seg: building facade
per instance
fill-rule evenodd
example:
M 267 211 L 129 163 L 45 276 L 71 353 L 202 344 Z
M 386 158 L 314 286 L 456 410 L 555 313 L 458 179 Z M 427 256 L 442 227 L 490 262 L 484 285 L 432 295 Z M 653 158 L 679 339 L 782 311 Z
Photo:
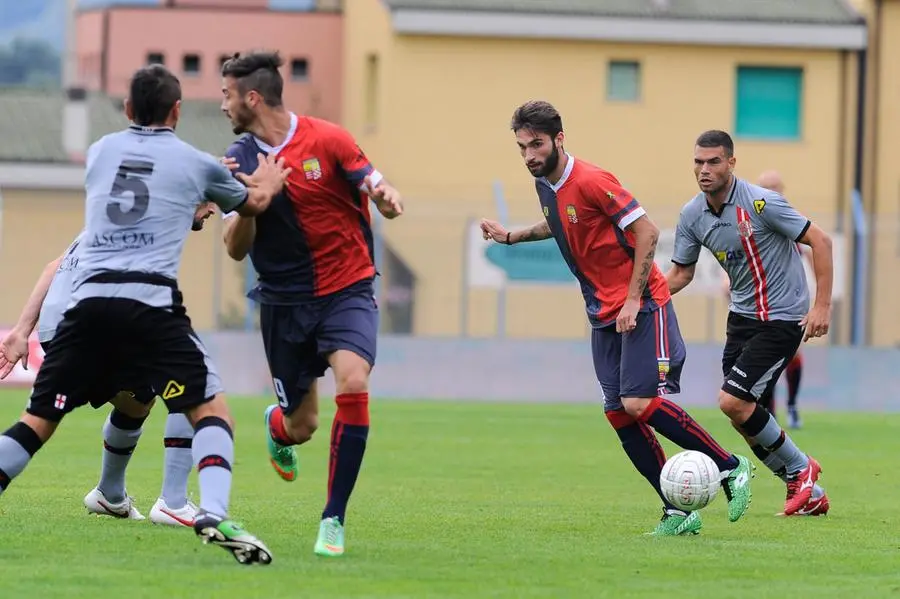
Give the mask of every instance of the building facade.
M 568 151 L 615 172 L 665 232 L 675 224 L 680 207 L 697 192 L 692 170 L 692 145 L 699 132 L 716 127 L 733 132 L 737 143 L 738 175 L 753 180 L 763 169 L 778 168 L 788 181 L 791 200 L 830 231 L 838 232 L 848 211 L 853 181 L 857 53 L 867 46 L 867 29 L 860 16 L 840 1 L 768 2 L 765 10 L 739 2 L 721 2 L 707 15 L 648 0 L 595 3 L 553 1 L 521 3 L 498 0 L 353 0 L 345 9 L 345 88 L 357 91 L 345 96 L 344 120 L 382 169 L 409 197 L 408 215 L 384 227 L 389 246 L 408 264 L 416 279 L 413 329 L 417 334 L 489 336 L 500 330 L 517 337 L 587 335 L 581 299 L 574 284 L 497 286 L 473 280 L 472 269 L 485 267 L 462 257 L 470 241 L 469 222 L 482 216 L 496 218 L 500 188 L 510 223 L 529 223 L 541 219 L 532 179 L 522 164 L 508 125 L 514 107 L 535 97 L 553 102 L 563 114 Z M 684 334 L 692 341 L 721 338 L 726 308 L 720 294 L 699 293 L 676 298 Z M 838 330 L 848 317 L 846 300 L 839 308 Z
M 342 18 L 332 2 L 317 3 L 310 0 L 175 0 L 168 1 L 102 2 L 96 1 L 84 3 L 76 18 L 76 53 L 78 81 L 88 90 L 124 98 L 130 76 L 137 67 L 152 62 L 164 63 L 180 77 L 186 99 L 216 100 L 221 98 L 220 64 L 235 52 L 259 48 L 279 50 L 284 58 L 285 102 L 296 110 L 337 122 L 341 120 L 342 62 L 343 35 Z

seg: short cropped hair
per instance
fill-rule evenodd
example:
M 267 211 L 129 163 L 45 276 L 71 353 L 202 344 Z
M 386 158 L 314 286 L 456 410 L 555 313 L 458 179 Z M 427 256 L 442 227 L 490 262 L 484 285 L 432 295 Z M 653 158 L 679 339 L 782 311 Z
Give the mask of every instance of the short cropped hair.
M 176 76 L 164 66 L 160 64 L 152 64 L 141 68 L 135 72 L 131 79 L 129 95 L 135 124 L 142 126 L 159 125 L 164 124 L 175 105 L 182 97 L 180 82 Z
M 237 80 L 239 91 L 243 94 L 253 91 L 258 92 L 267 106 L 274 107 L 282 106 L 283 82 L 279 69 L 284 63 L 278 52 L 256 51 L 244 54 L 236 53 L 222 65 L 222 77 L 231 77 Z
M 734 143 L 732 137 L 726 132 L 719 130 L 710 130 L 701 134 L 696 141 L 697 146 L 705 148 L 710 148 L 723 147 L 725 151 L 726 157 L 731 157 L 734 153 Z
M 558 111 L 549 102 L 534 100 L 521 105 L 515 110 L 511 122 L 511 129 L 515 132 L 522 130 L 528 130 L 538 133 L 546 134 L 554 139 L 557 134 L 563 131 L 562 119 Z

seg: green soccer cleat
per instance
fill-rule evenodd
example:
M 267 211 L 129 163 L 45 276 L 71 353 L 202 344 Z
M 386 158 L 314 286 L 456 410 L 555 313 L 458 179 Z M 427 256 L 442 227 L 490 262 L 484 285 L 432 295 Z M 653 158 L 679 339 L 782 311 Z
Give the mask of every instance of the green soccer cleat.
M 272 554 L 263 542 L 243 529 L 240 525 L 233 521 L 225 519 L 210 513 L 201 511 L 196 517 L 194 524 L 195 533 L 200 537 L 204 544 L 217 545 L 230 552 L 241 565 L 249 565 L 256 563 L 267 566 L 272 560 Z
M 335 557 L 343 555 L 344 551 L 344 529 L 340 521 L 337 517 L 326 518 L 321 521 L 318 536 L 314 550 L 315 554 L 328 557 Z
M 739 463 L 738 467 L 729 472 L 727 476 L 722 480 L 722 488 L 728 501 L 728 513 L 730 522 L 737 522 L 747 511 L 751 502 L 752 496 L 750 481 L 754 476 L 755 467 L 747 457 L 735 455 Z
M 670 536 L 693 535 L 699 534 L 702 527 L 702 523 L 699 512 L 691 512 L 687 514 L 677 513 L 669 513 L 664 510 L 663 517 L 657 526 L 653 531 L 645 534 L 653 536 Z
M 277 473 L 283 480 L 290 482 L 296 480 L 298 473 L 298 461 L 296 452 L 293 446 L 283 446 L 277 443 L 272 437 L 270 430 L 270 420 L 272 412 L 279 406 L 271 405 L 265 410 L 265 419 L 267 446 L 270 457 L 270 462 Z

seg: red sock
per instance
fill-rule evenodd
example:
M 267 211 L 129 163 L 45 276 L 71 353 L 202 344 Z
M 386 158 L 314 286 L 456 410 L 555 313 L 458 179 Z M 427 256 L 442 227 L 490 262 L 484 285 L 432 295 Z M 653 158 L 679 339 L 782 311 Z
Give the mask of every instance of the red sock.
M 284 419 L 284 415 L 281 407 L 277 405 L 270 415 L 269 424 L 269 429 L 271 436 L 275 442 L 283 446 L 291 446 L 297 444 L 287 435 Z

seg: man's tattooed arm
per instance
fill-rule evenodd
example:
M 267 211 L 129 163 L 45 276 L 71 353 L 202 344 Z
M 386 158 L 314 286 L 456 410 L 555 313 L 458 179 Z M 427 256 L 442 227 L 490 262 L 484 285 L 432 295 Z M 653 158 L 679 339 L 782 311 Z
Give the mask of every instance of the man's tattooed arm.
M 630 281 L 627 299 L 636 300 L 640 299 L 647 284 L 653 267 L 659 236 L 659 230 L 646 216 L 642 216 L 628 227 L 635 236 L 635 258 L 634 267 Z
M 511 244 L 544 240 L 552 236 L 548 223 L 544 219 L 531 227 L 510 233 L 509 238 L 509 243 Z

